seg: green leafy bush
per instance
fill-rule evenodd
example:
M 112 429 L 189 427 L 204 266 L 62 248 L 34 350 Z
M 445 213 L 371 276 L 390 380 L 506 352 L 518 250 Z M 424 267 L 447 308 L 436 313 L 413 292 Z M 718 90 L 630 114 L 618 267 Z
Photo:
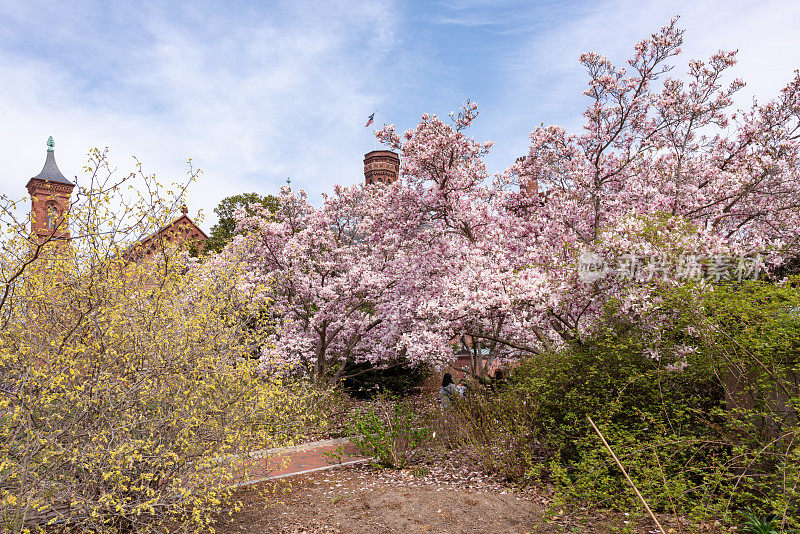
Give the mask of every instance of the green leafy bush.
M 598 421 L 620 457 L 630 462 L 634 458 L 647 473 L 660 500 L 668 502 L 680 495 L 689 500 L 683 489 L 703 485 L 703 474 L 685 470 L 687 458 L 701 463 L 708 457 L 725 455 L 724 447 L 715 444 L 708 425 L 723 423 L 722 417 L 711 415 L 719 406 L 723 397 L 722 390 L 704 376 L 666 371 L 655 361 L 641 356 L 639 336 L 624 340 L 600 337 L 590 346 L 531 358 L 514 371 L 509 387 L 498 394 L 479 393 L 463 402 L 456 411 L 459 426 L 466 430 L 466 441 L 478 455 L 487 470 L 517 481 L 540 481 L 555 484 L 564 499 L 592 502 L 601 506 L 636 507 L 635 495 L 626 489 L 622 476 L 587 423 L 587 415 Z M 655 441 L 660 445 L 671 443 L 670 458 L 664 458 L 658 447 L 636 456 L 641 444 Z M 669 484 L 663 484 L 662 469 L 679 477 Z
M 373 464 L 382 467 L 401 469 L 418 462 L 422 457 L 421 446 L 427 442 L 431 435 L 428 418 L 409 401 L 393 401 L 381 395 L 373 405 L 352 414 L 352 418 L 347 427 L 348 435 L 353 436 L 351 442 L 357 446 L 360 455 L 373 458 Z M 343 453 L 343 448 L 339 448 L 339 455 Z
M 800 296 L 795 279 L 781 285 L 758 282 L 716 287 L 711 292 L 699 292 L 690 287 L 671 290 L 652 312 L 663 320 L 659 328 L 646 330 L 623 322 L 610 310 L 604 326 L 594 337 L 551 353 L 530 358 L 513 371 L 508 388 L 498 393 L 478 392 L 455 409 L 456 425 L 465 444 L 475 451 L 487 470 L 518 481 L 551 483 L 558 491 L 557 506 L 570 502 L 632 510 L 640 505 L 586 420 L 592 416 L 652 508 L 665 513 L 734 521 L 734 514 L 748 507 L 763 515 L 775 514 L 781 529 L 797 524 L 800 505 L 800 432 L 797 413 L 800 342 Z

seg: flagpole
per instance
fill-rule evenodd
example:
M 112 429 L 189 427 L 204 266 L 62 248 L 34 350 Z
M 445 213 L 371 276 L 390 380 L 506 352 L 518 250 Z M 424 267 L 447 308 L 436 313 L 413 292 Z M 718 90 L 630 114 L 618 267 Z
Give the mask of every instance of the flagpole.
M 379 110 L 377 108 L 369 117 L 369 119 L 366 125 L 366 127 L 373 126 L 375 125 L 375 116 Z M 372 131 L 371 134 L 373 138 L 373 150 L 377 150 L 377 139 Z
M 377 139 L 373 131 L 372 135 L 373 139 L 373 150 L 377 150 Z M 373 121 L 373 128 L 376 124 L 375 121 L 374 123 Z M 376 109 L 375 114 L 380 110 Z

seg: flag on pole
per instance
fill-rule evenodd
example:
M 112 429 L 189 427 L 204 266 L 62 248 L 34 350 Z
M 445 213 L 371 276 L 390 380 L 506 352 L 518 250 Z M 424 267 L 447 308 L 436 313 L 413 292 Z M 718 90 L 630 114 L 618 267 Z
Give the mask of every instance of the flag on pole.
M 369 127 L 374 121 L 374 117 L 375 113 L 372 113 L 369 117 L 365 127 Z

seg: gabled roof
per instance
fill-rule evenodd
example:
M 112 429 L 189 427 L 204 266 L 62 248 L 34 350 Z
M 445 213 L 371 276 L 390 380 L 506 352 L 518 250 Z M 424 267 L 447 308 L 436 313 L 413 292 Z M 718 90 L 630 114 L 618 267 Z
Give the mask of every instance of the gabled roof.
M 204 243 L 208 238 L 207 234 L 188 216 L 187 209 L 183 207 L 181 216 L 172 222 L 162 227 L 152 234 L 133 244 L 131 248 L 124 253 L 126 258 L 130 259 L 135 251 L 140 251 L 137 253 L 147 255 L 153 248 L 160 237 L 164 236 L 171 237 L 171 233 L 187 235 L 194 233 L 199 233 L 200 237 L 199 242 Z
M 145 241 L 165 232 L 173 228 L 184 227 L 188 226 L 193 228 L 201 234 L 203 238 L 208 239 L 207 234 L 184 212 L 179 218 L 164 226 L 156 232 L 142 241 Z

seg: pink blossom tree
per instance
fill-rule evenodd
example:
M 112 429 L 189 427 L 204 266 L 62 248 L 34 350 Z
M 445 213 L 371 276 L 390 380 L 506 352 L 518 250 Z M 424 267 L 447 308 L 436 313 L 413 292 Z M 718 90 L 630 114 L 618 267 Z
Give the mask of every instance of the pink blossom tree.
M 397 298 L 398 274 L 395 269 L 398 240 L 389 233 L 380 234 L 372 230 L 374 216 L 366 209 L 375 190 L 356 187 L 336 187 L 332 195 L 326 196 L 322 208 L 315 208 L 308 201 L 304 192 L 296 193 L 284 186 L 279 207 L 274 214 L 263 206 L 252 206 L 253 215 L 239 212 L 239 227 L 247 233 L 237 237 L 224 253 L 226 262 L 244 264 L 248 282 L 240 290 L 251 291 L 258 287 L 264 301 L 268 302 L 279 326 L 263 352 L 263 360 L 270 365 L 288 365 L 320 380 L 334 383 L 342 378 L 347 361 L 379 361 L 392 355 L 401 324 L 386 320 L 385 303 Z
M 258 212 L 239 221 L 250 232 L 229 246 L 248 267 L 253 285 L 265 285 L 283 324 L 274 341 L 279 359 L 300 365 L 318 377 L 340 378 L 345 359 L 376 361 L 401 354 L 413 361 L 450 362 L 457 348 L 470 350 L 472 373 L 484 376 L 495 360 L 543 351 L 565 340 L 578 343 L 597 326 L 611 302 L 628 322 L 650 317 L 660 286 L 681 283 L 668 263 L 684 256 L 762 254 L 772 264 L 797 251 L 800 226 L 800 178 L 798 168 L 800 109 L 800 73 L 773 100 L 740 113 L 732 110 L 732 97 L 744 84 L 739 80 L 722 83 L 735 61 L 735 52 L 717 52 L 708 61 L 690 60 L 686 76 L 671 78 L 672 60 L 679 54 L 683 36 L 675 20 L 639 44 L 623 69 L 597 54 L 584 54 L 581 59 L 589 74 L 585 131 L 573 135 L 554 125 L 534 129 L 528 154 L 498 176 L 488 176 L 483 160 L 492 144 L 472 139 L 465 133 L 478 115 L 476 104 L 469 103 L 448 122 L 426 114 L 416 128 L 401 135 L 391 125 L 378 132 L 379 139 L 401 153 L 401 179 L 390 186 L 337 187 L 320 208 L 313 208 L 304 197 L 285 190 L 278 214 Z M 580 275 L 578 261 L 585 254 L 619 265 L 643 257 L 658 258 L 639 270 L 621 269 L 589 281 Z
M 584 250 L 610 258 L 704 254 L 765 254 L 773 263 L 788 254 L 796 254 L 800 224 L 800 177 L 798 173 L 798 126 L 800 75 L 796 75 L 778 98 L 763 105 L 754 104 L 748 112 L 732 112 L 732 97 L 744 84 L 738 79 L 724 85 L 722 78 L 735 62 L 735 52 L 717 52 L 707 62 L 692 60 L 685 79 L 668 77 L 671 59 L 679 53 L 683 35 L 674 21 L 637 45 L 627 68 L 617 68 L 599 54 L 584 54 L 581 59 L 591 77 L 585 94 L 591 98 L 582 135 L 571 135 L 555 126 L 534 129 L 529 154 L 497 181 L 501 183 L 537 183 L 540 194 L 534 203 L 523 194 L 506 194 L 504 201 L 518 231 L 517 239 L 537 241 L 529 260 L 532 265 L 547 266 L 555 303 L 544 318 L 564 338 L 577 339 L 596 322 L 599 311 L 614 298 L 633 321 L 651 305 L 652 287 L 636 277 L 615 276 L 589 283 L 579 280 L 575 258 Z M 668 275 L 659 280 L 666 285 L 678 282 Z
M 480 375 L 495 356 L 537 352 L 560 340 L 579 340 L 593 330 L 610 301 L 616 302 L 627 320 L 639 320 L 657 301 L 656 287 L 681 282 L 675 277 L 681 258 L 761 253 L 774 264 L 788 254 L 796 254 L 800 224 L 800 178 L 798 174 L 798 124 L 800 75 L 796 75 L 777 99 L 743 112 L 732 111 L 732 96 L 744 85 L 739 79 L 723 84 L 723 78 L 735 62 L 735 52 L 717 52 L 707 61 L 691 60 L 685 78 L 670 78 L 671 60 L 679 54 L 683 34 L 674 21 L 637 45 L 626 68 L 618 68 L 596 53 L 581 56 L 591 78 L 585 94 L 591 98 L 583 134 L 573 135 L 556 126 L 536 128 L 528 154 L 489 185 L 481 159 L 491 145 L 468 139 L 463 133 L 478 113 L 474 104 L 468 104 L 449 126 L 435 117 L 424 116 L 418 128 L 399 137 L 390 126 L 378 134 L 385 142 L 401 151 L 403 185 L 419 199 L 413 204 L 439 239 L 434 247 L 417 246 L 428 262 L 434 257 L 444 281 L 424 284 L 433 294 L 417 302 L 428 312 L 417 335 L 432 344 L 454 339 L 478 341 L 490 348 L 483 366 L 477 361 L 472 370 Z M 618 264 L 632 258 L 656 258 L 627 277 L 623 271 L 591 282 L 580 278 L 578 258 L 587 252 Z M 426 270 L 415 268 L 407 271 L 419 274 Z
M 396 318 L 403 318 L 409 329 L 401 336 L 398 345 L 414 358 L 433 357 L 438 361 L 452 361 L 454 348 L 460 348 L 470 354 L 470 371 L 483 377 L 496 359 L 516 353 L 541 350 L 533 341 L 539 333 L 538 325 L 529 321 L 529 310 L 520 309 L 521 302 L 542 310 L 547 300 L 547 280 L 538 269 L 519 269 L 517 262 L 519 251 L 508 226 L 509 218 L 496 204 L 497 190 L 492 187 L 482 160 L 492 143 L 480 143 L 468 137 L 465 133 L 477 116 L 477 105 L 469 103 L 448 123 L 435 116 L 424 115 L 416 129 L 399 136 L 391 126 L 378 133 L 383 141 L 401 152 L 402 180 L 380 198 L 382 202 L 374 207 L 385 224 L 404 229 L 404 237 L 416 253 L 403 257 L 407 264 L 400 285 L 402 292 L 413 297 L 398 301 L 392 310 Z M 384 201 L 394 196 L 413 199 L 410 209 L 396 210 L 394 203 Z

